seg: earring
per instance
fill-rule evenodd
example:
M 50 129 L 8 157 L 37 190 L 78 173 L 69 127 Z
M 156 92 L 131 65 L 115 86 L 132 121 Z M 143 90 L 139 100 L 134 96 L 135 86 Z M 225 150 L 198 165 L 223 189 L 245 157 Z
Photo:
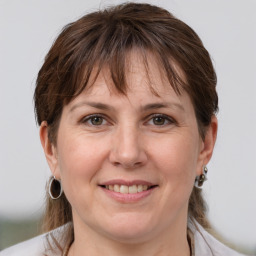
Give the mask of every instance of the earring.
M 49 188 L 48 192 L 50 196 L 53 200 L 55 200 L 61 197 L 61 196 L 63 192 L 61 182 L 55 178 L 55 176 L 54 176 L 50 178 Z
M 196 177 L 194 186 L 198 188 L 201 188 L 206 180 L 207 180 L 207 176 L 208 170 L 206 166 L 204 166 L 203 169 L 203 173 L 200 175 Z

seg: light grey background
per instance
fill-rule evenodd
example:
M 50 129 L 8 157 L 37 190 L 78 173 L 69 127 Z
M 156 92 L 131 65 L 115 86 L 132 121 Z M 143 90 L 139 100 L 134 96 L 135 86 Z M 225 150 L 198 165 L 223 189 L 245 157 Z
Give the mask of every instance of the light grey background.
M 256 1 L 252 0 L 239 1 L 231 0 L 218 0 L 214 1 L 206 0 L 160 0 L 148 2 L 162 6 L 190 25 L 199 35 L 212 56 L 218 77 L 218 91 L 220 100 L 219 125 L 219 132 L 215 152 L 209 167 L 209 179 L 204 187 L 205 194 L 209 205 L 209 216 L 213 225 L 227 240 L 245 248 L 252 250 L 256 248 L 256 100 L 256 14 Z M 63 26 L 86 13 L 111 4 L 116 4 L 123 1 L 75 0 L 0 0 L 0 177 L 0 216 L 11 218 L 33 217 L 41 213 L 43 209 L 45 182 L 50 173 L 39 142 L 38 129 L 35 124 L 32 99 L 36 76 L 46 54 L 53 41 Z

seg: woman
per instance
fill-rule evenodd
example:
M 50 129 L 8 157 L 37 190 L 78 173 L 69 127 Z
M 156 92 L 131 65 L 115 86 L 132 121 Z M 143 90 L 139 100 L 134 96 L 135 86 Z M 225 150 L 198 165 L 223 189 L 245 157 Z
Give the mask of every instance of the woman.
M 48 233 L 6 250 L 0 255 L 132 255 L 240 255 L 217 241 L 205 230 L 210 228 L 205 215 L 205 204 L 201 194 L 201 189 L 206 179 L 208 163 L 212 155 L 217 133 L 217 120 L 215 116 L 218 109 L 218 99 L 216 91 L 216 76 L 208 53 L 198 36 L 192 29 L 163 9 L 146 4 L 128 3 L 90 14 L 65 27 L 51 48 L 39 73 L 34 97 L 37 120 L 40 127 L 40 138 L 52 175 L 48 187 L 49 192 L 44 222 L 44 228 Z

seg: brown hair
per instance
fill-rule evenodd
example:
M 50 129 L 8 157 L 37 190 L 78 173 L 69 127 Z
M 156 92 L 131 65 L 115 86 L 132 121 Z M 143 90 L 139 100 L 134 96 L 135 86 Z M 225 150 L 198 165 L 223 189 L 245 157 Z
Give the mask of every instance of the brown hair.
M 127 86 L 125 73 L 126 69 L 125 62 L 129 51 L 136 48 L 143 56 L 145 65 L 147 68 L 147 52 L 152 53 L 161 66 L 171 85 L 178 95 L 182 88 L 187 92 L 194 106 L 200 134 L 203 139 L 206 130 L 211 122 L 211 117 L 218 111 L 218 97 L 216 91 L 216 75 L 208 52 L 204 47 L 198 35 L 187 25 L 162 8 L 147 4 L 131 3 L 127 3 L 108 8 L 104 10 L 91 13 L 68 25 L 64 28 L 52 46 L 38 75 L 34 97 L 35 103 L 35 110 L 38 124 L 46 120 L 48 124 L 48 136 L 53 144 L 57 144 L 56 137 L 63 106 L 79 95 L 87 85 L 93 69 L 97 68 L 95 79 L 103 67 L 108 66 L 115 88 L 122 94 L 126 94 Z M 54 229 L 72 220 L 71 206 L 63 194 L 60 199 L 52 201 L 48 196 L 45 217 L 45 231 Z M 206 228 L 208 224 L 205 214 L 205 204 L 199 189 L 194 188 L 189 203 L 189 216 L 193 217 Z M 185 80 L 176 72 L 174 64 L 178 65 L 185 76 Z

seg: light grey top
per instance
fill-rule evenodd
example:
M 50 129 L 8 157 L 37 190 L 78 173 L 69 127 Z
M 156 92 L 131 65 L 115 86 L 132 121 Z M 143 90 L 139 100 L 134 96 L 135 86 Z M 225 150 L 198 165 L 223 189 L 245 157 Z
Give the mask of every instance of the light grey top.
M 243 256 L 243 255 L 229 248 L 221 243 L 217 240 L 205 230 L 197 223 L 193 224 L 189 223 L 188 227 L 192 232 L 194 236 L 193 240 L 194 250 L 195 256 Z M 62 233 L 65 232 L 65 225 L 59 228 L 46 234 L 41 235 L 26 241 L 13 246 L 4 250 L 0 252 L 0 256 L 46 256 L 44 255 L 51 256 L 60 256 L 62 253 L 58 252 L 53 253 L 48 250 L 46 250 L 47 246 L 47 235 L 50 240 L 52 234 L 58 240 L 58 233 Z M 61 246 L 65 247 L 65 245 L 60 241 L 58 241 Z

